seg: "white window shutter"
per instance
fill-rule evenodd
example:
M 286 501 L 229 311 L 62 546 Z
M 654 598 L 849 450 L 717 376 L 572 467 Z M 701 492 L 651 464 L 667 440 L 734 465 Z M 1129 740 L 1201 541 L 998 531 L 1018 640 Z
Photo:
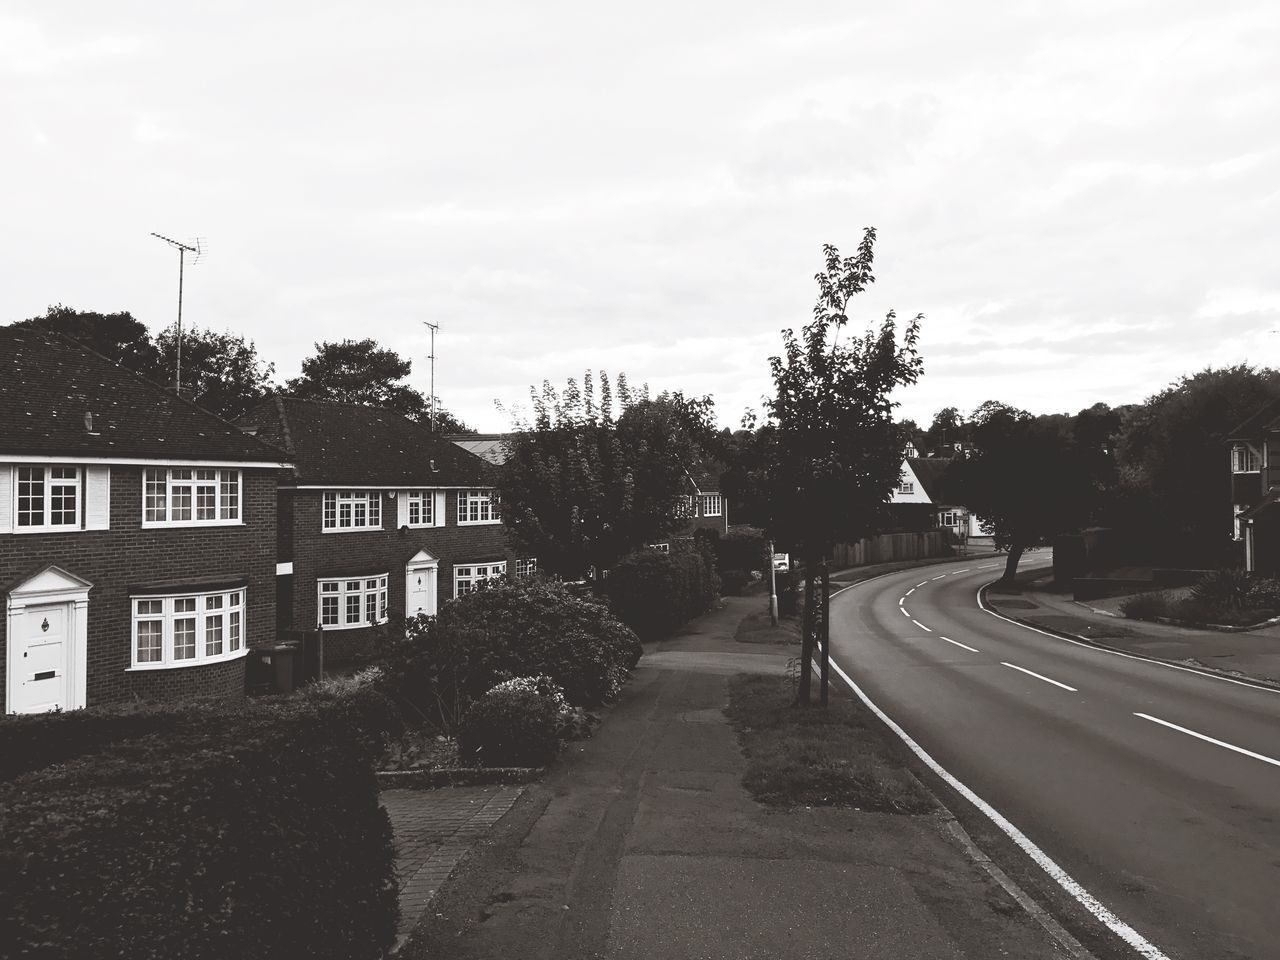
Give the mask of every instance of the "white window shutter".
M 397 529 L 408 525 L 409 519 L 409 491 L 403 490 L 396 492 L 396 525 Z
M 0 465 L 0 533 L 6 533 L 12 530 L 14 513 L 13 492 L 13 467 L 6 465 Z
M 85 471 L 85 530 L 109 530 L 110 498 L 110 466 L 86 466 Z
M 434 491 L 434 507 L 433 511 L 434 525 L 438 527 L 442 527 L 446 525 L 446 491 Z

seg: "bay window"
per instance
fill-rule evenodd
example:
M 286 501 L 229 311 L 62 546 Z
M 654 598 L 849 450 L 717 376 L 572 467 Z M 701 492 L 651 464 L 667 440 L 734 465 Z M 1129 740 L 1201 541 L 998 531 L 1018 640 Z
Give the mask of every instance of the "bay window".
M 244 633 L 245 590 L 234 590 L 185 595 L 132 597 L 132 669 L 155 669 L 179 667 L 234 659 L 246 653 Z

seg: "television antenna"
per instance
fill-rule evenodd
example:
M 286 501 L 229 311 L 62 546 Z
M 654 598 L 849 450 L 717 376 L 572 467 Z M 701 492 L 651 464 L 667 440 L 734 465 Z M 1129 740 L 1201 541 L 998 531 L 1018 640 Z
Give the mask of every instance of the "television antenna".
M 434 392 L 435 336 L 440 324 L 424 321 L 424 325 L 430 329 L 430 352 L 428 356 L 430 364 L 430 404 L 429 417 L 430 429 L 433 434 L 436 429 L 436 397 Z
M 190 245 L 153 232 L 152 236 L 160 239 L 178 250 L 179 254 L 179 276 L 176 333 L 176 356 L 174 385 L 175 393 L 181 395 L 181 369 L 183 280 L 185 255 L 188 251 L 194 254 L 193 265 L 199 262 L 205 251 L 202 240 L 198 238 Z

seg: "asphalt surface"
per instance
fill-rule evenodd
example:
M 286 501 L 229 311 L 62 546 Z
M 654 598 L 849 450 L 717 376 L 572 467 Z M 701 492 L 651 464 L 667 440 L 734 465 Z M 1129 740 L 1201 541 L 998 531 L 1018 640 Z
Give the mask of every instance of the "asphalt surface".
M 1280 694 L 1118 655 L 1045 635 L 985 613 L 976 602 L 978 587 L 1000 575 L 1003 561 L 964 561 L 905 571 L 850 587 L 832 599 L 832 656 L 877 704 L 946 769 L 1000 812 L 1105 905 L 1173 960 L 1272 960 L 1280 956 Z

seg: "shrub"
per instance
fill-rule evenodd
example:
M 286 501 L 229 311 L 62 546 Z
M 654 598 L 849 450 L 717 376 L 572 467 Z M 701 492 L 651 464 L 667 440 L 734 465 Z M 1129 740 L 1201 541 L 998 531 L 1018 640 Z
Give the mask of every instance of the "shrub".
M 1138 594 L 1124 598 L 1119 605 L 1121 612 L 1126 618 L 1153 621 L 1157 618 L 1171 616 L 1170 609 L 1170 599 L 1168 594 L 1165 590 Z
M 1246 606 L 1259 609 L 1275 611 L 1280 609 L 1280 581 L 1268 578 L 1257 578 L 1250 581 L 1245 601 Z
M 713 553 L 700 543 L 688 548 L 677 548 L 667 555 L 651 550 L 642 550 L 622 558 L 611 571 L 606 586 L 611 606 L 619 618 L 645 640 L 655 640 L 669 635 L 681 624 L 712 607 L 719 594 L 720 581 L 716 573 Z
M 635 634 L 616 619 L 605 605 L 572 595 L 564 586 L 543 579 L 527 578 L 486 583 L 481 589 L 444 604 L 435 620 L 420 618 L 411 624 L 409 636 L 389 663 L 383 685 L 402 704 L 447 733 L 455 730 L 469 705 L 497 683 L 513 677 L 545 675 L 562 688 L 569 704 L 593 707 L 615 697 L 642 652 Z
M 1250 586 L 1247 572 L 1239 569 L 1224 569 L 1211 572 L 1205 576 L 1192 588 L 1191 597 L 1208 608 L 1231 609 L 1244 607 Z
M 464 760 L 484 766 L 543 766 L 551 762 L 558 750 L 560 710 L 554 698 L 539 692 L 535 684 L 514 681 L 495 687 L 469 707 L 458 729 L 459 756 Z
M 746 571 L 737 569 L 729 569 L 723 571 L 720 576 L 721 586 L 721 594 L 727 596 L 734 596 L 741 595 L 747 585 L 751 581 L 751 577 Z
M 165 727 L 163 732 L 121 741 L 92 755 L 26 774 L 0 788 L 0 830 L 7 839 L 0 853 L 0 924 L 14 954 L 61 960 L 89 956 L 200 960 L 302 956 L 321 958 L 380 958 L 395 937 L 397 903 L 391 830 L 380 806 L 367 745 L 348 729 L 348 716 L 333 704 L 302 701 L 235 711 L 204 710 L 202 723 L 192 723 L 199 711 L 150 711 Z
M 715 546 L 717 567 L 726 573 L 731 570 L 766 570 L 768 565 L 767 542 L 762 531 L 752 527 L 731 528 L 726 535 L 718 540 Z

